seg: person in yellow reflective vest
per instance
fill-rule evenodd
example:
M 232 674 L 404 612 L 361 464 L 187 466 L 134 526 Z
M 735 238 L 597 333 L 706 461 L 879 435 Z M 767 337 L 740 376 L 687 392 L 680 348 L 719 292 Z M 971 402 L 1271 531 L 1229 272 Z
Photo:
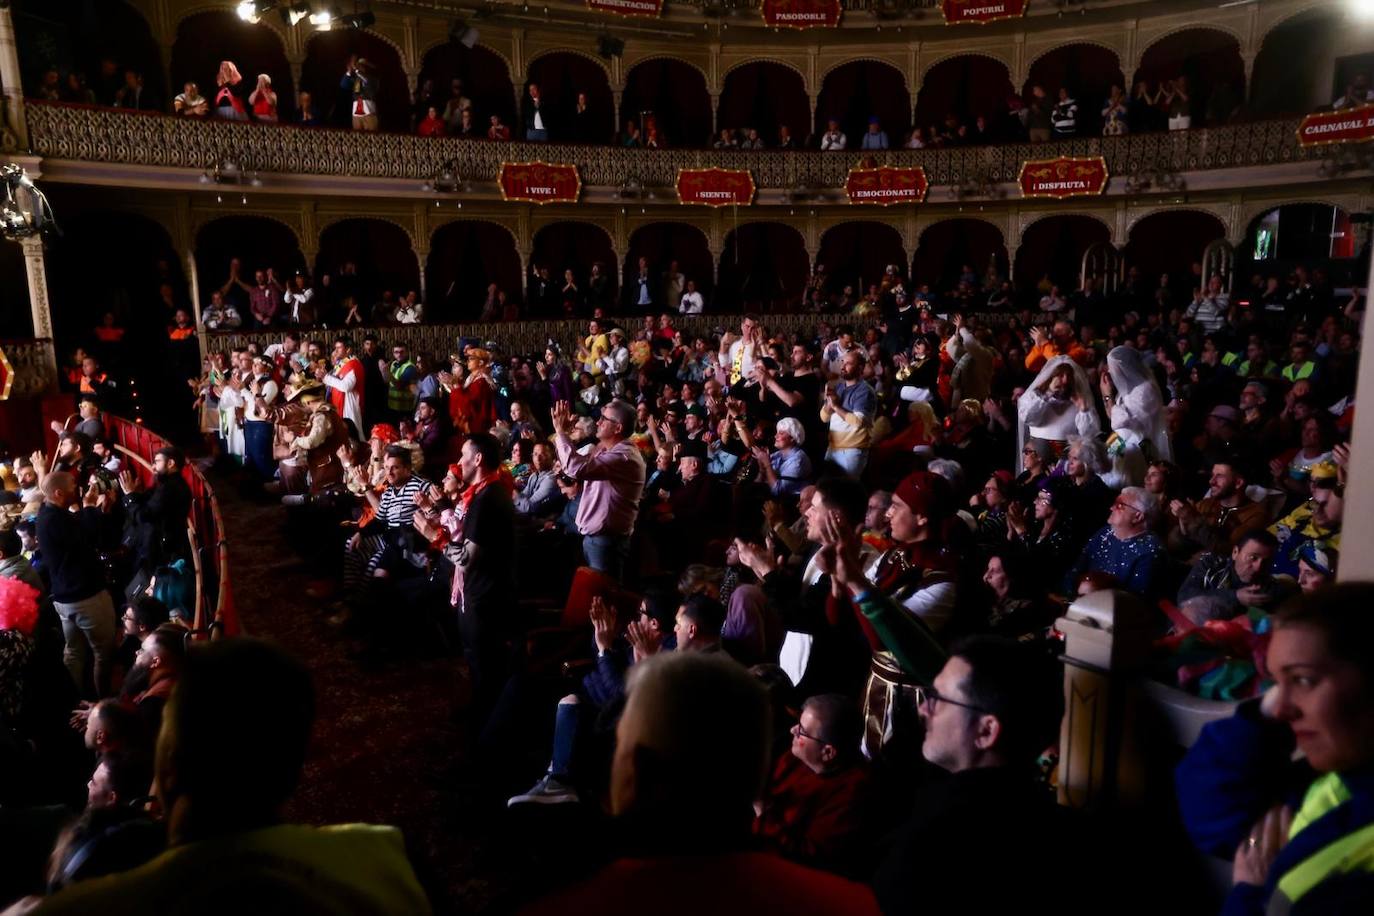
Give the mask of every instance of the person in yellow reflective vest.
M 1296 599 L 1276 613 L 1266 661 L 1274 686 L 1260 699 L 1241 704 L 1233 716 L 1207 725 L 1175 773 L 1182 817 L 1194 841 L 1204 852 L 1233 858 L 1233 884 L 1223 914 L 1310 914 L 1374 912 L 1374 701 L 1374 583 L 1350 583 L 1317 590 Z M 1303 759 L 1293 761 L 1295 747 Z

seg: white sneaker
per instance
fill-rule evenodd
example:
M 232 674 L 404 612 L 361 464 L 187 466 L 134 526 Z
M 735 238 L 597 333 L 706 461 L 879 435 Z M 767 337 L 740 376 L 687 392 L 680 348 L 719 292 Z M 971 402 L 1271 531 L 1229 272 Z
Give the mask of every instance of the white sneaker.
M 576 791 L 559 780 L 556 776 L 546 775 L 537 782 L 527 793 L 511 797 L 506 806 L 511 807 L 522 804 L 560 804 L 577 802 L 579 799 Z

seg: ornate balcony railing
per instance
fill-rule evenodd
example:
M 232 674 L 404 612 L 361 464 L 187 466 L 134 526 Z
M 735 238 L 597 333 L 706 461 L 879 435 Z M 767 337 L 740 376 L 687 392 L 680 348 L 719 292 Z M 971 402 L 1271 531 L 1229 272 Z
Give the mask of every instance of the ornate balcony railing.
M 260 173 L 405 179 L 423 182 L 451 164 L 467 182 L 495 182 L 503 161 L 541 160 L 578 164 L 585 186 L 618 189 L 629 177 L 668 200 L 679 169 L 713 166 L 750 169 L 760 189 L 828 189 L 838 201 L 849 169 L 870 157 L 880 165 L 923 166 L 932 185 L 992 184 L 1016 181 L 1025 159 L 1103 155 L 1113 176 L 1271 165 L 1323 157 L 1322 148 L 1302 148 L 1296 138 L 1297 120 L 1260 121 L 1185 131 L 1146 133 L 1116 137 L 1086 137 L 1047 143 L 874 152 L 655 150 L 514 142 L 501 143 L 210 120 L 200 120 L 29 100 L 25 107 L 33 152 L 48 158 L 206 169 L 227 158 Z

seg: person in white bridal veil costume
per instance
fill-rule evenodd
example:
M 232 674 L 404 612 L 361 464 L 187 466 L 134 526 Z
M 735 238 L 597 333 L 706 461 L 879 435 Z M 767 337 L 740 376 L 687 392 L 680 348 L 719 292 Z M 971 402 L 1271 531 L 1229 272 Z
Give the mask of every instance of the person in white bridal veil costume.
M 1064 444 L 1073 436 L 1086 438 L 1097 436 L 1101 429 L 1087 373 L 1067 355 L 1050 359 L 1018 400 L 1017 474 L 1023 470 L 1023 450 L 1032 438 L 1058 443 L 1055 454 L 1062 454 Z
M 1107 443 L 1113 466 L 1111 472 L 1103 475 L 1104 482 L 1113 488 L 1142 485 L 1149 463 L 1156 460 L 1172 460 L 1172 450 L 1167 428 L 1167 413 L 1157 380 L 1140 351 L 1120 345 L 1107 354 L 1107 373 L 1101 378 L 1101 391 L 1113 432 Z

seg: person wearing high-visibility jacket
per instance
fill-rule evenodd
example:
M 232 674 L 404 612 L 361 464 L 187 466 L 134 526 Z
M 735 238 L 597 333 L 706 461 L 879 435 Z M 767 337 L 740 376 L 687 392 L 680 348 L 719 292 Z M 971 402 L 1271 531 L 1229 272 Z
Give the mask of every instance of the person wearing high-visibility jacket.
M 1205 852 L 1233 859 L 1233 886 L 1222 911 L 1227 916 L 1246 914 L 1374 913 L 1374 612 L 1374 583 L 1348 583 L 1302 595 L 1276 613 L 1266 663 L 1274 684 L 1261 699 L 1243 702 L 1232 717 L 1208 724 L 1175 772 L 1182 818 L 1193 840 Z M 1295 747 L 1303 759 L 1293 761 Z
M 411 418 L 416 411 L 416 389 L 419 379 L 419 374 L 415 364 L 410 358 L 406 346 L 398 343 L 393 348 L 393 360 L 388 363 L 384 360 L 378 361 L 387 381 L 387 409 L 394 419 Z

